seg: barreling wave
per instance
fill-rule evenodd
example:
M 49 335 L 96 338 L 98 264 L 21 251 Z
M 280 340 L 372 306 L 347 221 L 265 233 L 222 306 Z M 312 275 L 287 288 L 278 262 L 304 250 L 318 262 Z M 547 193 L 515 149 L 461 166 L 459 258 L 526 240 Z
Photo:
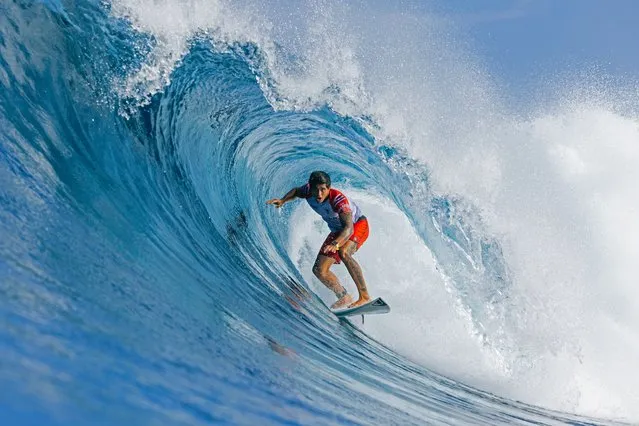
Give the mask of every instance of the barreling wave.
M 372 84 L 366 56 L 353 47 L 367 32 L 354 33 L 334 16 L 343 10 L 326 3 L 311 4 L 306 20 L 278 21 L 274 9 L 261 17 L 251 5 L 221 2 L 94 2 L 15 2 L 0 6 L 0 120 L 1 124 L 0 300 L 3 387 L 16 390 L 0 398 L 0 410 L 20 421 L 69 422 L 213 423 L 391 424 L 604 423 L 570 413 L 626 418 L 632 407 L 618 415 L 587 409 L 589 387 L 574 384 L 574 361 L 590 355 L 573 332 L 580 324 L 554 332 L 553 309 L 581 310 L 584 306 L 566 302 L 570 287 L 541 300 L 521 289 L 517 254 L 506 229 L 493 226 L 501 216 L 482 203 L 484 194 L 451 189 L 437 166 L 415 151 L 417 138 L 409 122 L 397 123 L 398 112 L 379 100 L 389 94 Z M 325 308 L 329 296 L 311 276 L 310 267 L 325 229 L 302 205 L 270 210 L 264 202 L 307 180 L 310 170 L 328 170 L 337 186 L 355 196 L 371 223 L 371 239 L 358 255 L 373 292 L 389 299 L 394 313 L 359 325 L 341 323 Z M 433 121 L 423 138 L 458 137 L 457 130 Z M 486 149 L 483 172 L 497 165 L 492 145 Z M 472 161 L 460 154 L 461 167 Z M 287 30 L 300 27 L 299 38 Z M 530 329 L 540 319 L 542 330 Z M 558 379 L 546 375 L 563 370 Z

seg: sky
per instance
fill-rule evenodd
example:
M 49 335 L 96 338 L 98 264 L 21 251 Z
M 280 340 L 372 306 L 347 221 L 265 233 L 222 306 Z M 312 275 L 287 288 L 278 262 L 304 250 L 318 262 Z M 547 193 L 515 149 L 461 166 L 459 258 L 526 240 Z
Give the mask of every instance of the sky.
M 542 83 L 549 74 L 566 72 L 571 73 L 596 68 L 611 76 L 620 77 L 627 81 L 639 81 L 639 0 L 492 0 L 482 1 L 460 0 L 418 2 L 427 12 L 439 14 L 451 20 L 468 36 L 473 49 L 486 64 L 493 75 L 516 91 L 523 90 Z

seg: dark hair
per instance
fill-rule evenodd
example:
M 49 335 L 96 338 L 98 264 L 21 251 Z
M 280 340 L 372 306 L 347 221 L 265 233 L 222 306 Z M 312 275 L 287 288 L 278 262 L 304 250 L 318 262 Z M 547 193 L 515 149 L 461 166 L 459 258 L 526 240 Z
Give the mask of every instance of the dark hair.
M 331 181 L 330 176 L 326 173 L 322 171 L 315 171 L 310 174 L 310 176 L 308 182 L 311 187 L 313 187 L 317 186 L 321 184 L 326 184 L 328 188 L 329 187 L 331 186 Z

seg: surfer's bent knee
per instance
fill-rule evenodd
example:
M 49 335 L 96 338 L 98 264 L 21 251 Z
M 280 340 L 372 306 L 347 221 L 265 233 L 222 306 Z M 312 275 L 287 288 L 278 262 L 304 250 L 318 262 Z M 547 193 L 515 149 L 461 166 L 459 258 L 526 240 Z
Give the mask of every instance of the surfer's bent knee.
M 322 262 L 318 260 L 317 259 L 315 263 L 313 266 L 312 271 L 316 277 L 320 278 L 326 276 L 329 270 L 331 265 L 324 262 Z

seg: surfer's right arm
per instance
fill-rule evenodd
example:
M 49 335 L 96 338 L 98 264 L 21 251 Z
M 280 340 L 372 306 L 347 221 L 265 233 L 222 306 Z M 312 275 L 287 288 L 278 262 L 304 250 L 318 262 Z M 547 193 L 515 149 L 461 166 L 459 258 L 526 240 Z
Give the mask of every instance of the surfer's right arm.
M 299 188 L 295 187 L 290 190 L 285 196 L 280 199 L 276 198 L 268 200 L 266 203 L 268 204 L 272 204 L 279 208 L 287 202 L 299 197 L 298 196 Z

